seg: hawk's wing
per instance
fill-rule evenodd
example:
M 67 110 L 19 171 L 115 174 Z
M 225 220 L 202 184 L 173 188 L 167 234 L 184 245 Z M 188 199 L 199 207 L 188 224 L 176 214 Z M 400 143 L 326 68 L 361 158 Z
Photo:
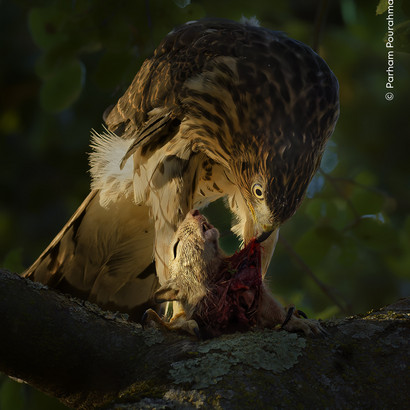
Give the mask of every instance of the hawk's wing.
M 248 52 L 254 55 L 258 53 L 269 55 L 269 51 L 261 47 L 268 37 L 271 41 L 273 35 L 279 39 L 285 36 L 280 33 L 249 25 L 244 30 L 244 25 L 223 19 L 205 19 L 191 23 L 187 23 L 176 28 L 165 37 L 154 52 L 153 56 L 145 61 L 129 87 L 110 112 L 105 114 L 105 121 L 109 130 L 126 139 L 130 138 L 134 141 L 127 154 L 127 159 L 139 147 L 143 145 L 149 146 L 152 151 L 168 142 L 170 138 L 164 138 L 164 134 L 173 136 L 177 127 L 184 119 L 186 115 L 184 101 L 187 90 L 184 85 L 195 79 L 201 80 L 207 71 L 211 71 L 215 68 L 215 64 L 220 58 L 244 59 Z M 172 133 L 163 132 L 171 127 Z
M 148 214 L 148 208 L 144 206 L 137 206 L 128 199 L 123 197 L 105 208 L 100 205 L 99 191 L 94 190 L 88 196 L 60 232 L 24 275 L 29 278 L 78 297 L 89 300 L 109 309 L 124 311 L 132 314 L 134 319 L 139 320 L 146 309 L 152 305 L 150 298 L 158 286 L 152 257 L 154 236 L 153 227 Z

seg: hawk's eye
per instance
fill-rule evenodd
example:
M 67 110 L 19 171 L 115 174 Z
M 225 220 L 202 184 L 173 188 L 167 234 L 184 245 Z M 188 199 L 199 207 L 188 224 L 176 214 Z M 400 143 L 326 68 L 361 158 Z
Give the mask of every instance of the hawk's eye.
M 177 240 L 174 245 L 173 247 L 173 251 L 174 259 L 176 258 L 177 254 L 177 249 L 179 242 L 179 240 Z
M 255 197 L 259 199 L 263 199 L 264 197 L 262 185 L 258 183 L 254 183 L 252 187 L 252 192 Z

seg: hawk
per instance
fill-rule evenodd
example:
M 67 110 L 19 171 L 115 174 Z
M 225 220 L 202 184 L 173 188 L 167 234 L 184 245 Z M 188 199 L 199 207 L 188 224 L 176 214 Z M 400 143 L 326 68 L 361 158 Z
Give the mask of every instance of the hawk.
M 175 232 L 189 210 L 201 208 L 223 196 L 236 221 L 232 229 L 245 243 L 255 236 L 263 243 L 263 272 L 267 269 L 275 246 L 280 225 L 294 214 L 301 202 L 310 181 L 319 166 L 326 142 L 333 132 L 339 113 L 338 84 L 337 79 L 322 58 L 306 45 L 281 33 L 257 26 L 252 21 L 239 23 L 220 19 L 205 19 L 187 23 L 171 31 L 143 64 L 130 86 L 114 107 L 103 114 L 107 130 L 100 134 L 93 132 L 90 162 L 92 179 L 91 192 L 62 230 L 24 275 L 30 278 L 89 300 L 106 308 L 129 312 L 137 319 L 150 304 L 152 294 L 168 277 L 167 263 L 168 248 Z

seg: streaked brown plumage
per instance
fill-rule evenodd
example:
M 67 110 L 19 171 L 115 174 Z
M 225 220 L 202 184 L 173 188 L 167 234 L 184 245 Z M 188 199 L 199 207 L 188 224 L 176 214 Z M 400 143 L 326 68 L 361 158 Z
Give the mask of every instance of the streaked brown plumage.
M 220 197 L 226 196 L 228 204 L 238 222 L 233 229 L 245 242 L 264 233 L 274 231 L 264 243 L 264 272 L 269 262 L 276 242 L 278 227 L 293 214 L 300 204 L 310 180 L 319 166 L 326 142 L 332 133 L 338 116 L 338 82 L 324 61 L 307 46 L 280 33 L 252 25 L 222 20 L 208 19 L 186 24 L 172 31 L 160 44 L 152 57 L 146 60 L 129 88 L 105 117 L 108 132 L 93 137 L 94 152 L 91 156 L 92 192 L 59 235 L 26 273 L 31 278 L 79 294 L 106 307 L 139 313 L 146 308 L 157 284 L 151 263 L 154 258 L 160 283 L 167 278 L 167 252 L 172 236 L 189 209 L 202 207 Z

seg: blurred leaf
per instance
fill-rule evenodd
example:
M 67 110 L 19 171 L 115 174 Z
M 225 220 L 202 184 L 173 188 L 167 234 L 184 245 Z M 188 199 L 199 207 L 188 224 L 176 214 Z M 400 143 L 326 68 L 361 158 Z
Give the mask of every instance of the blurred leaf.
M 5 379 L 0 388 L 0 410 L 26 410 L 26 401 L 21 393 L 21 389 L 22 385 L 10 379 Z
M 339 234 L 333 228 L 325 226 L 318 226 L 305 233 L 298 241 L 295 248 L 296 251 L 306 263 L 310 266 L 314 265 L 323 260 L 333 243 L 338 240 Z
M 393 228 L 386 223 L 381 222 L 376 218 L 370 217 L 362 217 L 358 223 L 353 227 L 352 232 L 366 245 L 374 251 L 383 252 L 390 252 L 395 249 L 397 249 L 397 235 Z
M 409 20 L 399 24 L 394 27 L 394 36 L 395 50 L 403 52 L 410 53 L 410 20 Z
M 67 108 L 75 102 L 81 93 L 84 81 L 85 73 L 85 67 L 79 60 L 72 60 L 47 79 L 43 85 L 40 92 L 40 101 L 44 109 L 50 112 L 58 112 Z
M 21 119 L 17 110 L 9 109 L 10 110 L 5 110 L 1 113 L 0 114 L 0 133 L 6 134 L 10 134 L 18 132 L 21 128 Z
M 101 33 L 101 40 L 103 41 L 104 47 L 108 52 L 129 51 L 131 47 L 130 46 L 130 41 L 132 32 L 132 28 L 130 24 L 123 20 L 122 16 L 116 16 L 116 18 L 112 17 L 109 23 L 111 24 L 106 24 L 103 31 Z
M 34 389 L 32 389 L 30 393 L 30 407 L 29 405 L 30 410 L 63 410 L 68 408 L 64 405 L 57 399 L 53 397 L 49 396 L 42 392 Z
M 329 173 L 333 171 L 336 167 L 338 163 L 338 156 L 336 143 L 333 141 L 329 141 L 327 145 L 326 149 L 323 155 L 320 167 L 325 173 Z
M 136 56 L 132 54 L 129 50 L 125 51 L 118 50 L 120 51 L 107 52 L 102 56 L 96 69 L 93 74 L 93 78 L 101 88 L 113 89 L 124 82 L 124 78 L 128 71 L 129 67 L 133 67 L 135 72 L 136 60 Z
M 8 252 L 3 260 L 1 264 L 1 267 L 15 273 L 21 273 L 24 271 L 24 267 L 22 261 L 22 250 L 21 248 L 17 248 Z
M 319 173 L 317 173 L 313 178 L 310 183 L 308 187 L 307 192 L 306 194 L 307 198 L 313 198 L 317 193 L 321 192 L 324 186 L 325 182 L 324 176 Z
M 70 64 L 75 56 L 74 50 L 65 50 L 61 48 L 53 49 L 47 51 L 39 57 L 36 63 L 36 74 L 44 80 L 46 80 L 55 74 L 60 70 L 66 66 L 66 64 Z
M 358 247 L 357 242 L 352 240 L 349 234 L 348 234 L 343 237 L 343 241 L 339 249 L 339 255 L 338 260 L 341 266 L 349 268 L 356 265 L 358 260 Z
M 388 261 L 389 265 L 394 272 L 400 277 L 405 279 L 410 280 L 410 216 L 407 216 L 405 222 L 404 227 L 399 236 L 400 252 L 388 255 Z
M 340 313 L 340 309 L 335 305 L 330 305 L 316 315 L 317 318 L 322 320 L 326 320 L 334 318 Z
M 344 21 L 349 24 L 353 24 L 356 22 L 357 18 L 357 8 L 355 3 L 354 0 L 341 0 L 340 4 L 342 16 Z
M 305 207 L 305 212 L 310 216 L 311 216 L 314 221 L 327 217 L 328 213 L 328 207 L 329 203 L 326 202 L 321 199 L 312 199 L 308 201 Z
M 397 255 L 390 255 L 388 258 L 388 265 L 392 271 L 394 271 L 397 276 L 404 279 L 407 279 L 408 283 L 410 280 L 410 252 L 406 252 L 399 256 Z
M 372 187 L 376 185 L 377 181 L 375 175 L 368 170 L 366 170 L 356 175 L 357 176 L 353 180 L 360 184 L 365 186 Z
M 191 4 L 191 0 L 174 0 L 174 2 L 178 7 L 183 8 L 184 8 Z
M 388 0 L 380 0 L 378 5 L 377 6 L 376 11 L 376 15 L 378 15 L 382 14 L 387 10 L 388 6 Z
M 0 392 L 0 410 L 7 410 L 63 410 L 68 408 L 56 399 L 32 388 L 24 383 L 20 383 L 9 378 L 5 378 L 1 383 Z
M 30 10 L 28 16 L 28 22 L 30 31 L 33 39 L 39 47 L 47 50 L 61 43 L 67 39 L 66 34 L 61 29 L 65 16 L 61 11 L 51 7 L 47 7 L 41 8 L 37 7 Z
M 385 199 L 382 195 L 378 193 L 373 191 L 359 186 L 355 186 L 353 191 L 350 197 L 351 202 L 356 210 L 360 215 L 372 214 L 376 214 L 382 211 Z
M 345 227 L 348 223 L 351 216 L 347 213 L 346 208 L 346 201 L 336 198 L 329 199 L 325 200 L 321 198 L 314 198 L 306 204 L 305 212 L 311 217 L 315 224 L 328 225 L 335 229 L 339 230 Z

